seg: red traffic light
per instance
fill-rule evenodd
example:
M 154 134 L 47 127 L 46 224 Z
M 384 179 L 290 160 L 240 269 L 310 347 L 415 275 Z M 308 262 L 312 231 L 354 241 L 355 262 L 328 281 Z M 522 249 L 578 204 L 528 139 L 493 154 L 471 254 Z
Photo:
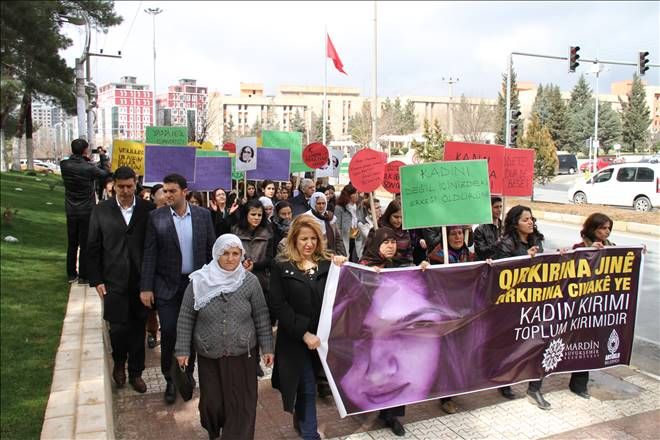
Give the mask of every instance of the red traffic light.
M 580 57 L 578 53 L 581 47 L 577 46 L 570 46 L 569 51 L 569 72 L 575 72 L 577 67 L 579 66 L 579 62 L 578 61 Z

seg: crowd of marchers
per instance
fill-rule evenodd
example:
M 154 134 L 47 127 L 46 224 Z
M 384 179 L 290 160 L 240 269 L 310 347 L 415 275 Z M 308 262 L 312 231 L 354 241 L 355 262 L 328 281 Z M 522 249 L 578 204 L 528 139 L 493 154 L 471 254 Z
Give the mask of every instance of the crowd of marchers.
M 398 196 L 382 211 L 379 199 L 370 200 L 370 193 L 361 193 L 349 183 L 336 196 L 334 187 L 308 178 L 281 183 L 267 180 L 236 189 L 218 188 L 206 194 L 189 191 L 185 177 L 170 173 L 159 184 L 144 188 L 134 170 L 121 165 L 112 174 L 104 149 L 96 150 L 101 160 L 93 163 L 87 141 L 78 138 L 71 143 L 72 155 L 61 163 L 68 233 L 67 272 L 70 282 L 93 286 L 103 302 L 103 319 L 107 320 L 114 364 L 112 378 L 118 388 L 128 383 L 140 394 L 148 390 L 142 376 L 145 365 L 145 347 L 153 348 L 160 344 L 160 367 L 166 382 L 164 401 L 171 405 L 177 398 L 177 377 L 183 376 L 194 389 L 193 368 L 198 367 L 200 421 L 210 438 L 247 439 L 254 438 L 259 376 L 263 376 L 262 365 L 273 366 L 272 386 L 281 392 L 283 410 L 293 414 L 292 424 L 303 439 L 319 439 L 315 398 L 331 395 L 317 352 L 320 340 L 316 333 L 330 264 L 341 265 L 347 261 L 379 268 L 419 266 L 424 270 L 431 264 L 458 263 L 544 253 L 544 238 L 529 207 L 513 205 L 502 220 L 502 199 L 492 197 L 492 224 L 447 227 L 447 255 L 443 249 L 442 228 L 402 230 L 402 210 Z M 608 239 L 614 222 L 607 216 L 596 212 L 586 219 L 574 248 L 614 246 Z M 379 419 L 397 435 L 403 436 L 406 430 L 399 418 L 405 415 L 405 406 L 380 410 Z M 532 403 L 545 410 L 551 407 L 542 394 L 542 381 L 530 381 L 526 395 Z M 572 373 L 569 390 L 588 400 L 588 373 Z M 459 409 L 449 396 L 439 400 L 442 411 L 455 414 Z M 516 398 L 510 386 L 498 390 L 507 399 Z

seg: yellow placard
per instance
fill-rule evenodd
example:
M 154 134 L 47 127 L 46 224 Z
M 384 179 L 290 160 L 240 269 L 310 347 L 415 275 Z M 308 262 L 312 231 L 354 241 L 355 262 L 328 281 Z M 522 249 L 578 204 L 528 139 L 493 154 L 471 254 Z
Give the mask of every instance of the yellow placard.
M 137 175 L 144 175 L 144 143 L 127 140 L 113 140 L 112 159 L 112 171 L 116 170 L 119 166 L 128 166 L 132 168 Z

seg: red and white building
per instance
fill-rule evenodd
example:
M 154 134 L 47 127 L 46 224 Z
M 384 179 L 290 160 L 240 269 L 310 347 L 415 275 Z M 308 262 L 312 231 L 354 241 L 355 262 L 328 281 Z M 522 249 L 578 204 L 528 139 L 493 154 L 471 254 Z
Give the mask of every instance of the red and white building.
M 114 139 L 144 140 L 146 126 L 152 125 L 153 93 L 148 85 L 137 84 L 135 76 L 123 76 L 120 83 L 110 83 L 99 87 L 96 129 L 96 139 L 97 145 L 109 146 Z
M 157 108 L 157 125 L 162 126 L 188 126 L 189 139 L 196 139 L 203 130 L 206 123 L 208 103 L 208 88 L 203 86 L 198 86 L 196 79 L 180 79 L 179 84 L 170 86 L 169 85 L 167 94 L 157 96 L 156 100 Z

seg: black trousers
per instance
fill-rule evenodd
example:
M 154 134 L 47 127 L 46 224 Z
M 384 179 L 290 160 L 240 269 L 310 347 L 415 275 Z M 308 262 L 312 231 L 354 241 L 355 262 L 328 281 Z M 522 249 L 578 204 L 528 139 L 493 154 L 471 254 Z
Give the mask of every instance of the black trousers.
M 163 300 L 156 298 L 156 306 L 160 323 L 161 331 L 161 371 L 166 380 L 170 380 L 170 370 L 176 342 L 178 317 L 184 293 L 189 281 L 188 275 L 182 275 L 180 279 L 176 295 L 172 298 L 168 300 Z M 191 353 L 186 370 L 191 377 L 193 373 L 196 353 L 191 345 L 190 351 Z
M 112 354 L 113 360 L 116 365 L 123 364 L 128 360 L 128 367 L 129 377 L 140 377 L 145 367 L 145 346 L 144 342 L 145 334 L 145 318 L 130 317 L 128 321 L 123 323 L 116 323 L 110 322 L 110 338 L 112 349 Z
M 569 385 L 570 390 L 577 392 L 587 392 L 587 386 L 589 378 L 589 372 L 585 371 L 586 372 L 576 372 L 572 373 Z
M 67 236 L 68 240 L 67 249 L 67 274 L 69 278 L 74 278 L 77 276 L 87 279 L 87 241 L 90 216 L 74 217 L 67 216 Z M 80 248 L 79 260 L 78 257 L 78 249 Z M 75 269 L 78 265 L 78 270 Z
M 542 380 L 536 380 L 538 381 L 533 381 L 529 382 L 528 387 L 528 391 L 534 392 L 539 391 L 541 390 L 542 384 Z
M 390 420 L 394 417 L 401 417 L 405 416 L 405 406 L 397 406 L 399 407 L 387 408 L 389 409 L 380 410 L 378 417 L 379 418 L 386 421 Z

